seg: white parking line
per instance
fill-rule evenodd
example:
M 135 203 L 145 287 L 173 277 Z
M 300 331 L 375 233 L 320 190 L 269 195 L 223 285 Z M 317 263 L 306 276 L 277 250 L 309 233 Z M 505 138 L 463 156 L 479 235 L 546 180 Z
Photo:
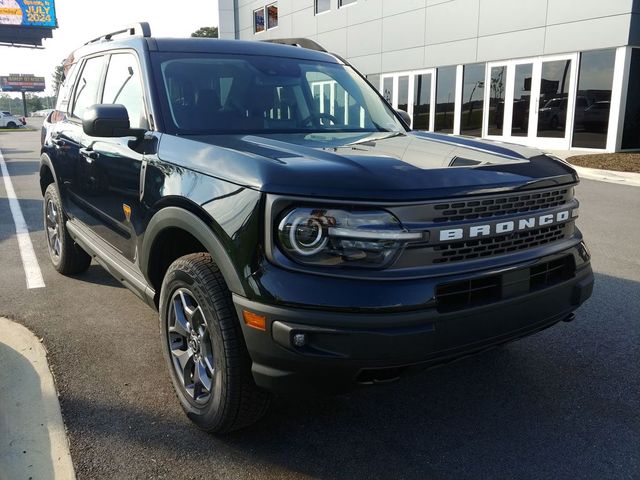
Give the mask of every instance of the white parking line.
M 0 168 L 3 178 L 10 209 L 13 217 L 20 254 L 26 278 L 27 288 L 32 289 L 45 287 L 45 285 L 29 234 L 28 228 L 23 215 L 5 162 L 0 149 Z

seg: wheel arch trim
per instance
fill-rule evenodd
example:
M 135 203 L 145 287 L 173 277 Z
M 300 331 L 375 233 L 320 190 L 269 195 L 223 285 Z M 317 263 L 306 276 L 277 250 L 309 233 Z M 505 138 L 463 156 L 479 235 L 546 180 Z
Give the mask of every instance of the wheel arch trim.
M 140 266 L 143 274 L 150 286 L 149 269 L 150 253 L 155 241 L 162 232 L 170 228 L 178 228 L 190 234 L 203 245 L 214 260 L 226 282 L 230 291 L 244 297 L 245 291 L 240 278 L 224 246 L 211 228 L 195 214 L 183 208 L 172 206 L 167 206 L 158 211 L 151 219 L 146 229 L 140 254 Z

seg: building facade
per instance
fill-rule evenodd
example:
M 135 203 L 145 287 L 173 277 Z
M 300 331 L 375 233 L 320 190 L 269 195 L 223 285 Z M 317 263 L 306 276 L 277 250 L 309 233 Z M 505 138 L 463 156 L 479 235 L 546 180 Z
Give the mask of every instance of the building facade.
M 316 41 L 329 51 L 341 56 L 360 70 L 394 107 L 408 112 L 416 129 L 475 136 L 535 146 L 546 149 L 592 149 L 614 151 L 640 149 L 640 47 L 640 17 L 640 0 L 427 0 L 220 0 L 220 37 L 247 40 L 305 37 Z M 332 99 L 331 85 L 323 87 L 323 94 Z

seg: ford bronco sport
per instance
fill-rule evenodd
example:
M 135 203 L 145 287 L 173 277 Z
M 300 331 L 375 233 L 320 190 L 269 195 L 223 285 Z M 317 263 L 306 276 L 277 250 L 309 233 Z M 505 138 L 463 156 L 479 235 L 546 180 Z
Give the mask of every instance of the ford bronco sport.
M 573 194 L 579 177 L 568 164 L 535 150 L 474 139 L 410 130 L 404 120 L 352 66 L 313 43 L 300 39 L 277 43 L 152 37 L 146 23 L 95 39 L 73 53 L 65 64 L 66 77 L 55 109 L 44 124 L 40 176 L 49 253 L 54 266 L 63 275 L 85 271 L 93 258 L 159 313 L 162 347 L 174 389 L 189 418 L 205 431 L 224 432 L 250 425 L 264 414 L 272 392 L 341 392 L 357 384 L 392 380 L 409 368 L 430 366 L 526 336 L 573 317 L 573 312 L 591 295 L 593 280 L 589 253 L 576 226 L 578 203 Z

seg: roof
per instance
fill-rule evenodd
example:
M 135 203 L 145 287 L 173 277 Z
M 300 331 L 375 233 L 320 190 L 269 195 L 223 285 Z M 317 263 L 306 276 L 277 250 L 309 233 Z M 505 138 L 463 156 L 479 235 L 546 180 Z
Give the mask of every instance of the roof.
M 210 38 L 162 38 L 135 36 L 128 36 L 105 40 L 95 41 L 81 47 L 74 52 L 74 58 L 78 58 L 92 53 L 119 48 L 131 48 L 137 50 L 144 50 L 166 52 L 211 53 L 249 55 L 295 58 L 305 60 L 335 63 L 341 63 L 338 58 L 330 54 L 297 46 L 292 46 L 274 43 L 255 41 L 214 39 Z

